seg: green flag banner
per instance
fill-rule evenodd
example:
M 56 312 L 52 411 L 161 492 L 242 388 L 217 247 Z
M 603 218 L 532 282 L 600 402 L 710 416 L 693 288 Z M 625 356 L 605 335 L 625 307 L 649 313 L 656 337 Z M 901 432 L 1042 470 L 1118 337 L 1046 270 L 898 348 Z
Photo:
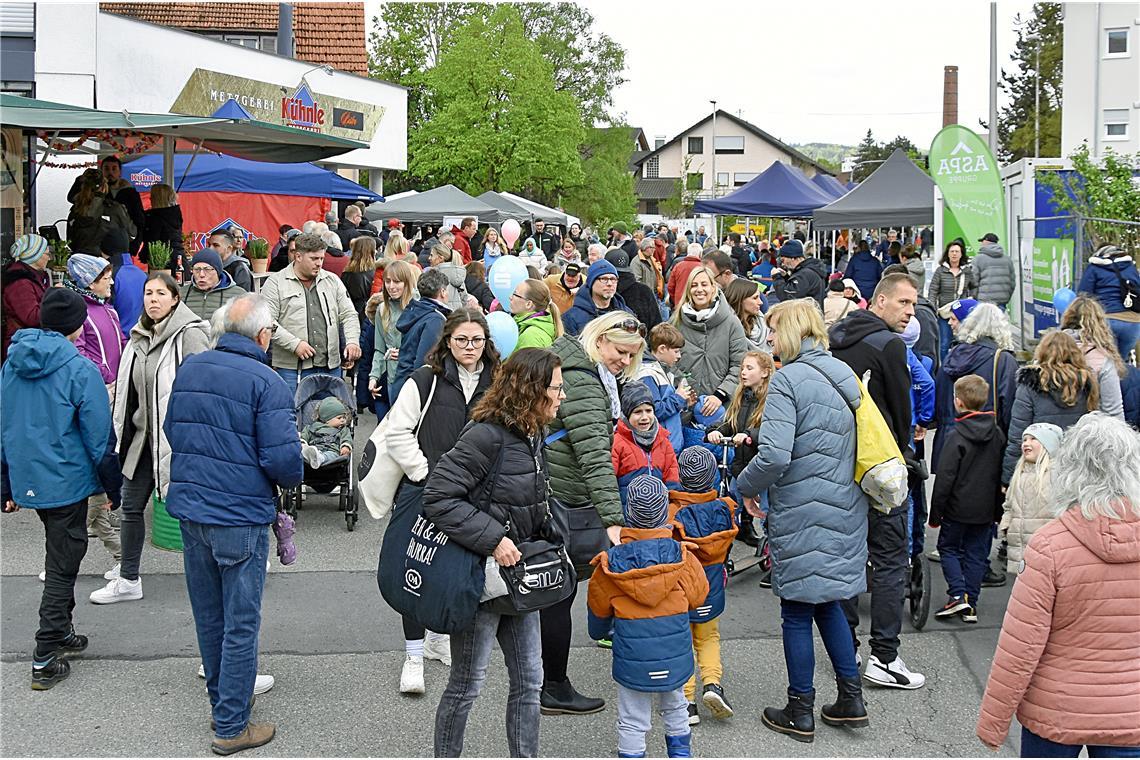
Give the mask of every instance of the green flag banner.
M 960 125 L 951 125 L 944 128 L 935 136 L 930 149 L 929 164 L 932 177 L 942 193 L 946 207 L 951 211 L 966 238 L 968 248 L 976 252 L 979 238 L 990 232 L 997 234 L 1007 253 L 1016 257 L 1017 253 L 1011 250 L 1011 241 L 1006 240 L 1007 235 L 1006 212 L 999 168 L 988 147 L 973 131 Z

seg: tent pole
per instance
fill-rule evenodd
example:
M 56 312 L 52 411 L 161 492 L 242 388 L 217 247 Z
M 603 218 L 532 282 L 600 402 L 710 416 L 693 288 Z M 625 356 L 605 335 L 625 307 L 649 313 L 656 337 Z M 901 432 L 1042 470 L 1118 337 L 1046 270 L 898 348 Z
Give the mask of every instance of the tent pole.
M 201 148 L 202 141 L 200 141 L 195 145 L 195 149 L 188 163 L 183 175 L 176 188 L 176 192 L 180 191 Z M 165 171 L 165 147 L 164 145 L 164 173 Z M 173 162 L 171 165 L 171 172 L 173 175 Z M 171 160 L 173 161 L 173 156 Z
M 834 272 L 836 267 L 837 256 L 836 247 L 836 233 L 834 229 L 831 232 L 832 271 Z
M 25 191 L 25 194 L 29 192 L 34 188 L 40 172 L 44 166 L 44 164 L 54 152 L 50 144 L 59 138 L 59 129 L 53 134 L 46 147 L 44 156 L 37 164 L 36 170 L 28 186 Z
M 163 182 L 172 186 L 174 185 L 174 157 L 176 138 L 170 135 L 163 136 Z

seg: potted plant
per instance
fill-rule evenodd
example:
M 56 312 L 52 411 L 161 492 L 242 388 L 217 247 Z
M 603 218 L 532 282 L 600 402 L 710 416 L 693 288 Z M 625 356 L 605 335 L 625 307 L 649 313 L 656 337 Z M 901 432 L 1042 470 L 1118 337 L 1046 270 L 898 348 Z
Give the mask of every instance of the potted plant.
M 269 257 L 269 248 L 268 243 L 265 239 L 257 238 L 251 238 L 246 247 L 246 254 L 250 261 L 253 273 L 264 273 L 268 271 Z
M 168 270 L 171 258 L 173 253 L 172 248 L 168 243 L 160 241 L 152 241 L 147 244 L 148 260 L 148 268 L 155 271 Z
M 52 283 L 59 284 L 63 282 L 67 275 L 67 263 L 71 253 L 68 242 L 64 240 L 49 240 L 50 252 L 50 262 L 49 267 L 51 271 Z

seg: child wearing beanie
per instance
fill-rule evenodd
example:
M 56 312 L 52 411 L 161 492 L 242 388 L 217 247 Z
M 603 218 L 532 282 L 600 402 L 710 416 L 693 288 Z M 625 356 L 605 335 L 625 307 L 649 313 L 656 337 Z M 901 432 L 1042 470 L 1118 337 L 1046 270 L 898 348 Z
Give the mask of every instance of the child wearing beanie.
M 679 487 L 679 479 L 677 457 L 672 445 L 669 432 L 659 423 L 656 417 L 652 392 L 643 382 L 628 383 L 621 395 L 621 416 L 614 434 L 612 450 L 612 460 L 619 486 L 619 494 L 624 505 L 628 487 L 636 476 L 649 474 L 661 480 L 670 488 Z
M 696 670 L 684 686 L 689 725 L 699 725 L 700 719 L 695 699 L 698 673 L 703 684 L 701 701 L 716 718 L 723 719 L 733 716 L 733 710 L 725 695 L 721 683 L 723 668 L 720 647 L 719 617 L 724 611 L 727 574 L 725 564 L 739 528 L 734 519 L 738 505 L 730 497 L 720 498 L 712 486 L 716 473 L 716 462 L 711 452 L 703 446 L 692 446 L 683 450 L 678 460 L 682 490 L 669 492 L 670 512 L 675 539 L 694 544 L 693 552 L 703 567 L 709 586 L 708 596 L 689 616 L 696 660 Z
M 689 727 L 683 685 L 693 672 L 692 639 L 687 614 L 705 601 L 709 584 L 691 545 L 674 540 L 668 521 L 668 494 L 661 480 L 644 474 L 632 479 L 623 511 L 625 522 L 618 545 L 598 554 L 590 563 L 597 567 L 588 584 L 589 634 L 597 640 L 613 630 L 613 678 L 618 684 L 618 757 L 646 757 L 646 738 L 654 710 L 654 694 L 664 723 L 668 757 L 691 757 Z
M 1056 510 L 1051 491 L 1050 458 L 1060 445 L 1063 432 L 1059 426 L 1048 423 L 1035 423 L 1026 428 L 1022 437 L 1021 454 L 1005 496 L 1004 511 L 999 527 L 999 533 L 1007 543 L 1007 572 L 1020 573 L 1024 550 L 1034 532 L 1054 518 Z
M 302 455 L 311 468 L 318 469 L 352 453 L 353 433 L 348 424 L 349 412 L 342 402 L 333 396 L 320 401 L 317 408 L 317 419 L 307 424 L 301 431 Z

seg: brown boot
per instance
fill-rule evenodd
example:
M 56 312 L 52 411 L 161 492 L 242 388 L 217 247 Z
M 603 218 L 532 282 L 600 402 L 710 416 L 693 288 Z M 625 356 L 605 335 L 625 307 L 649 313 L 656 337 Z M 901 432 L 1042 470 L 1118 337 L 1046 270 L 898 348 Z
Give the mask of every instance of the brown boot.
M 258 723 L 248 722 L 245 730 L 236 736 L 229 739 L 215 738 L 210 747 L 215 754 L 226 756 L 245 750 L 255 748 L 267 744 L 274 738 L 276 728 L 274 723 Z

